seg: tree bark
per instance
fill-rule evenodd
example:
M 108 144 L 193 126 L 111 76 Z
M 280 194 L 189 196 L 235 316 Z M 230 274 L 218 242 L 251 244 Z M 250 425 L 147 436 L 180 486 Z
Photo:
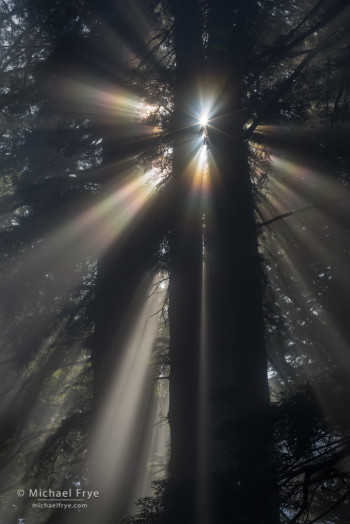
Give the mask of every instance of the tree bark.
M 212 314 L 210 339 L 213 376 L 212 385 L 214 424 L 219 430 L 226 421 L 233 420 L 235 455 L 230 459 L 237 470 L 236 487 L 238 491 L 240 523 L 248 524 L 259 523 L 273 524 L 279 522 L 278 499 L 274 478 L 272 431 L 268 423 L 267 410 L 269 403 L 269 394 L 267 378 L 267 360 L 264 335 L 264 322 L 262 306 L 262 282 L 254 215 L 254 206 L 248 161 L 247 145 L 244 140 L 243 119 L 243 66 L 249 42 L 244 32 L 248 6 L 239 2 L 229 2 L 225 0 L 216 0 L 210 3 L 209 28 L 208 91 L 217 98 L 219 109 L 208 128 L 210 155 L 211 196 L 212 210 L 207 222 L 208 272 Z M 225 449 L 214 443 L 213 455 L 220 469 L 224 469 Z
M 171 225 L 169 238 L 170 256 L 169 300 L 170 350 L 170 395 L 169 418 L 171 433 L 170 477 L 176 486 L 186 486 L 187 501 L 182 505 L 181 496 L 177 498 L 174 511 L 179 513 L 182 522 L 194 523 L 194 504 L 193 491 L 197 474 L 199 361 L 200 331 L 200 307 L 202 256 L 202 222 L 200 198 L 195 186 L 196 168 L 193 157 L 197 152 L 198 126 L 193 115 L 194 101 L 197 94 L 198 71 L 201 64 L 201 27 L 198 9 L 195 1 L 174 1 L 169 3 L 175 18 L 176 33 L 175 38 L 176 64 L 175 97 L 175 132 L 173 162 L 172 200 L 170 214 Z

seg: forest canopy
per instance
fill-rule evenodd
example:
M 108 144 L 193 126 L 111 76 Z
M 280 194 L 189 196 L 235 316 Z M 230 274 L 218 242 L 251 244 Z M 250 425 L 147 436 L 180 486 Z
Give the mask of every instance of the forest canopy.
M 0 128 L 0 183 L 1 329 L 0 524 L 152 523 L 167 524 L 345 524 L 348 520 L 350 500 L 350 389 L 349 320 L 350 194 L 349 190 L 350 10 L 347 0 L 63 0 L 0 0 Z

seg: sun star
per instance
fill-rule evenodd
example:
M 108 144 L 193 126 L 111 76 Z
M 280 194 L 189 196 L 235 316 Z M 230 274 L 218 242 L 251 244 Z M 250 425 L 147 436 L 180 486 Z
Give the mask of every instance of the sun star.
M 207 125 L 208 121 L 208 113 L 204 112 L 200 115 L 199 122 L 202 127 L 205 127 Z

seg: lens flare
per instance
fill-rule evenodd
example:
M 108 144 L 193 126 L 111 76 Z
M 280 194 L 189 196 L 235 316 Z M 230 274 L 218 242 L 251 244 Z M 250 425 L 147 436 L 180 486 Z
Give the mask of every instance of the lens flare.
M 202 127 L 204 127 L 208 124 L 209 118 L 208 112 L 207 111 L 203 111 L 200 116 L 199 121 L 199 122 Z

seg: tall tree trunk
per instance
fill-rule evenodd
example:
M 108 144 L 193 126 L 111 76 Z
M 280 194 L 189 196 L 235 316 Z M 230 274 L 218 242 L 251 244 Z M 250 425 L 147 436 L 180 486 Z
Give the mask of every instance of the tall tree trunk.
M 200 197 L 195 187 L 196 167 L 193 158 L 198 149 L 198 131 L 193 114 L 193 103 L 198 92 L 197 85 L 201 56 L 201 26 L 196 1 L 179 0 L 170 1 L 175 20 L 176 32 L 175 39 L 176 61 L 175 101 L 175 134 L 173 160 L 173 187 L 172 192 L 170 241 L 169 317 L 170 333 L 170 396 L 169 419 L 171 434 L 170 476 L 176 486 L 186 486 L 186 503 L 180 496 L 175 504 L 181 522 L 194 523 L 194 510 L 193 492 L 197 470 L 198 428 L 198 381 L 200 330 L 200 306 L 202 251 L 202 223 Z
M 98 464 L 102 459 L 95 450 L 103 443 L 105 437 L 108 444 L 108 435 L 99 436 L 100 425 L 106 423 L 104 416 L 105 408 L 111 400 L 111 392 L 116 381 L 118 371 L 127 357 L 131 336 L 140 313 L 145 306 L 144 303 L 151 283 L 165 225 L 160 218 L 163 199 L 159 198 L 146 204 L 132 220 L 125 231 L 117 238 L 106 252 L 102 254 L 98 262 L 95 290 L 95 297 L 89 311 L 90 317 L 96 327 L 90 341 L 94 377 L 93 406 L 90 466 L 91 481 L 97 490 L 106 474 Z M 99 513 L 103 514 L 104 522 L 118 522 L 131 509 L 133 490 L 138 481 L 138 475 L 147 469 L 147 458 L 145 444 L 149 436 L 145 423 L 143 432 L 133 435 L 125 452 L 135 464 L 126 471 L 123 480 L 123 484 L 119 483 L 113 499 L 104 502 L 104 508 L 100 507 L 101 502 L 97 500 L 89 515 L 87 522 L 95 522 Z M 115 179 L 119 187 L 131 181 L 122 173 L 118 175 L 115 167 L 120 154 L 117 138 L 113 137 L 113 128 L 105 127 L 103 136 L 104 154 L 103 174 L 108 184 Z M 143 391 L 144 403 L 134 415 L 140 418 L 139 423 L 148 419 L 153 409 L 150 384 Z M 121 425 L 125 422 L 119 406 L 114 415 L 116 423 Z M 115 457 L 111 457 L 111 469 L 118 465 Z M 129 168 L 136 168 L 134 158 L 129 163 Z M 115 214 L 121 213 L 116 204 Z M 116 479 L 121 472 L 115 469 Z M 105 493 L 105 497 L 111 497 L 111 493 Z
M 233 419 L 235 454 L 234 460 L 237 469 L 236 486 L 239 498 L 238 522 L 246 524 L 260 523 L 269 524 L 279 523 L 278 501 L 274 479 L 274 469 L 272 459 L 272 432 L 268 423 L 267 412 L 269 397 L 262 303 L 261 273 L 254 219 L 254 207 L 248 161 L 248 149 L 243 137 L 243 73 L 242 68 L 249 43 L 245 31 L 250 2 L 232 2 L 225 0 L 214 0 L 210 3 L 209 28 L 208 90 L 218 101 L 218 112 L 213 115 L 212 126 L 207 127 L 209 139 L 212 213 L 207 222 L 208 269 L 212 317 L 210 338 L 213 375 L 214 422 L 219 430 L 225 420 Z M 220 470 L 224 468 L 218 453 L 219 447 L 217 443 L 214 450 Z

